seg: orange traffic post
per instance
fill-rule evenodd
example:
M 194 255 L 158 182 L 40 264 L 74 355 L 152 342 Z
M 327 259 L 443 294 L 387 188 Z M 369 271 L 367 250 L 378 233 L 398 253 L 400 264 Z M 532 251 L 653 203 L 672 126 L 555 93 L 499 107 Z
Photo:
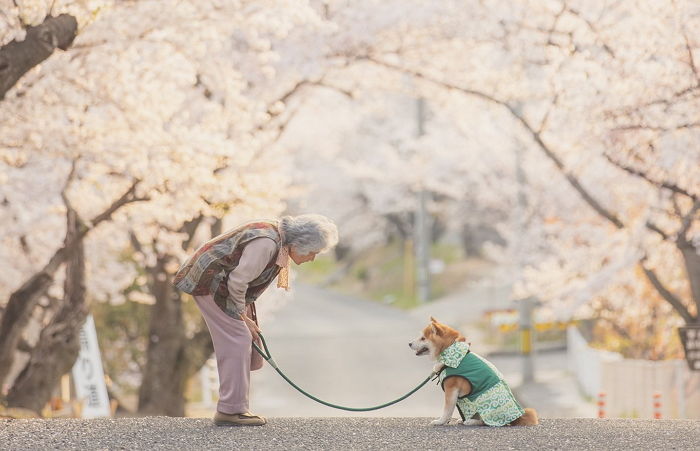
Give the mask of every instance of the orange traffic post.
M 661 409 L 662 405 L 661 400 L 662 396 L 660 392 L 655 392 L 653 395 L 654 419 L 660 419 L 662 418 Z
M 598 395 L 598 418 L 605 418 L 605 411 L 606 397 L 606 393 L 601 391 Z

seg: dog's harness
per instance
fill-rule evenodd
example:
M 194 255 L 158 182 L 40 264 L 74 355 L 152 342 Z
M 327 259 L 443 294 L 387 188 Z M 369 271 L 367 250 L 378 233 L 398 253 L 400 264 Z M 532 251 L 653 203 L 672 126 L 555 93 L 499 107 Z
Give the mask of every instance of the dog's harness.
M 470 351 L 470 345 L 462 342 L 455 342 L 441 353 L 438 360 L 446 366 L 439 372 L 439 382 L 444 391 L 444 380 L 450 377 L 462 377 L 468 380 L 472 386 L 472 392 L 456 401 L 458 410 L 463 420 L 469 419 L 478 413 L 486 424 L 493 426 L 502 426 L 511 422 L 523 415 L 524 411 L 512 394 L 502 375 L 492 363 L 477 354 Z

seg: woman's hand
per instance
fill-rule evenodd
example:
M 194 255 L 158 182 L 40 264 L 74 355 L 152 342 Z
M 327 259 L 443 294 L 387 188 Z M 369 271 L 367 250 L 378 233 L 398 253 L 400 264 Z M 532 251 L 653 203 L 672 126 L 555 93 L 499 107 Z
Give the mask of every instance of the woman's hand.
M 245 314 L 241 314 L 241 316 L 243 320 L 248 328 L 252 336 L 252 340 L 257 340 L 261 331 L 257 324 L 252 319 L 248 318 Z

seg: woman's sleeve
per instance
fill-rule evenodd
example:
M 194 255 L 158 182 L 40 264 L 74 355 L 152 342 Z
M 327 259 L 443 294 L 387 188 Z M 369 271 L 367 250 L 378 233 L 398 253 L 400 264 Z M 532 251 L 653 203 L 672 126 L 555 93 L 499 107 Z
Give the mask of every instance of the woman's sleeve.
M 269 238 L 261 237 L 253 240 L 248 243 L 244 249 L 238 264 L 236 268 L 230 272 L 228 280 L 228 287 L 229 293 L 233 300 L 236 311 L 241 316 L 245 311 L 245 294 L 248 288 L 249 283 L 255 279 L 261 274 L 276 252 L 277 248 L 275 241 Z

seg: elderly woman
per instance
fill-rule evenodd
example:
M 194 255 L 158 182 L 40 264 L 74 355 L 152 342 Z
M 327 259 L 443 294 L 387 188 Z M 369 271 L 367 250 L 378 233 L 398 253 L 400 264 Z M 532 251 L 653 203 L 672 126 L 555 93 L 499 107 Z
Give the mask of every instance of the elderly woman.
M 338 237 L 336 226 L 325 216 L 308 214 L 294 217 L 284 216 L 279 222 L 263 221 L 249 223 L 216 237 L 204 244 L 184 263 L 175 276 L 174 283 L 177 288 L 192 295 L 201 311 L 212 337 L 218 368 L 220 384 L 218 405 L 214 420 L 217 425 L 264 425 L 266 421 L 264 417 L 249 413 L 249 393 L 250 371 L 262 368 L 263 360 L 258 353 L 252 351 L 252 340 L 258 340 L 259 331 L 254 302 L 277 276 L 277 287 L 288 289 L 289 258 L 298 265 L 313 260 L 317 254 L 337 245 Z

